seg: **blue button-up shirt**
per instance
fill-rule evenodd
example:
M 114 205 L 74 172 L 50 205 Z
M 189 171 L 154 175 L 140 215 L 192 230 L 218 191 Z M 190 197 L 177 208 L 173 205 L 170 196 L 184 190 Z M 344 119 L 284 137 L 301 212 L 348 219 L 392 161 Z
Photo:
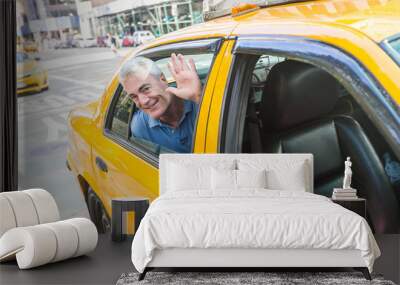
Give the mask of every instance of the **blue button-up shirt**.
M 184 104 L 184 113 L 176 129 L 158 120 L 151 117 L 140 109 L 135 113 L 131 122 L 131 130 L 133 137 L 143 139 L 152 142 L 170 150 L 181 153 L 190 153 L 192 146 L 192 138 L 194 130 L 198 105 L 193 102 L 185 99 Z

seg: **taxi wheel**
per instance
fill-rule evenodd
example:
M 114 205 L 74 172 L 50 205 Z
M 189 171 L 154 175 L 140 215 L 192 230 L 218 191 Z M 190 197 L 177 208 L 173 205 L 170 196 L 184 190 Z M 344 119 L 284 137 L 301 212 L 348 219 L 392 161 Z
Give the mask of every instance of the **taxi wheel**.
M 102 204 L 102 203 L 93 190 L 89 185 L 87 196 L 87 203 L 90 216 L 91 219 L 96 226 L 97 229 L 99 233 L 105 233 L 110 231 L 111 227 L 110 219 L 109 218 Z
M 104 230 L 104 232 L 111 232 L 111 226 L 110 217 L 109 219 L 108 215 L 103 207 L 102 208 L 102 213 L 101 220 L 102 226 Z

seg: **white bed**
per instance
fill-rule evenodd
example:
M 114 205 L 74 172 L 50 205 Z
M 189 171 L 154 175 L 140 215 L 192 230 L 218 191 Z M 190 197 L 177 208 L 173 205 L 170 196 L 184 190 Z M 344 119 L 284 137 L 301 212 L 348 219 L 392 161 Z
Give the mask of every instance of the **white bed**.
M 310 154 L 201 154 L 166 154 L 160 156 L 160 197 L 153 202 L 141 223 L 132 244 L 132 261 L 137 270 L 142 273 L 141 279 L 149 268 L 160 267 L 347 267 L 361 268 L 367 279 L 372 271 L 374 260 L 381 255 L 368 224 L 363 218 L 319 195 L 312 194 L 313 184 L 313 160 Z M 265 169 L 266 185 L 261 188 L 259 184 Z M 229 174 L 235 175 L 235 185 L 229 185 Z

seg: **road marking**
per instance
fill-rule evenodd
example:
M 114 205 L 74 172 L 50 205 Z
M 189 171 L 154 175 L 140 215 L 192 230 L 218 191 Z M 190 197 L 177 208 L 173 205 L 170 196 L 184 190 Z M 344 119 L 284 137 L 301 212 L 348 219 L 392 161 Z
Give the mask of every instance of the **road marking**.
M 93 63 L 90 63 L 90 69 L 99 74 L 104 75 L 104 73 L 111 73 L 111 75 L 115 73 L 118 68 L 120 64 L 120 62 L 116 62 L 113 60 L 106 60 L 102 61 Z M 82 69 L 82 65 L 77 65 L 73 66 L 65 67 L 58 69 L 52 70 L 52 74 L 58 73 L 63 74 L 66 72 L 79 70 L 80 72 Z
M 67 131 L 68 131 L 68 129 L 65 123 L 61 123 L 57 121 L 50 117 L 46 117 L 41 119 L 42 122 L 46 125 L 47 129 L 47 136 L 45 142 L 47 143 L 56 141 L 60 140 L 60 138 L 64 137 L 63 133 Z
M 19 119 L 20 120 L 27 120 L 26 117 L 29 117 L 29 120 L 36 120 L 43 116 L 48 115 L 58 114 L 59 112 L 68 111 L 68 112 L 78 107 L 82 107 L 86 104 L 93 102 L 95 100 L 90 100 L 86 101 L 83 101 L 72 105 L 66 106 L 70 108 L 66 109 L 64 105 L 56 108 L 49 109 L 48 107 L 44 106 L 43 110 L 38 109 L 31 112 L 30 108 L 29 111 L 25 111 L 18 113 Z
M 103 92 L 98 92 L 94 92 L 90 90 L 80 89 L 72 91 L 71 91 L 67 93 L 66 94 L 65 96 L 69 98 L 80 99 L 82 100 L 79 101 L 83 101 L 82 99 L 97 99 L 101 97 Z M 105 89 L 101 90 L 103 91 Z
M 66 150 L 68 146 L 68 142 L 66 138 L 65 136 L 65 138 L 58 140 L 60 141 L 47 142 L 41 145 L 37 146 L 33 148 L 29 151 L 29 156 L 33 158 L 37 158 L 39 156 L 49 156 L 49 153 L 54 152 L 56 153 L 62 151 Z
M 72 105 L 77 103 L 75 100 L 71 99 L 66 96 L 55 96 L 51 97 L 45 98 L 43 103 L 48 105 L 49 107 L 54 108 L 59 108 L 57 107 Z
M 49 75 L 50 80 L 53 79 L 64 81 L 76 84 L 78 85 L 90 87 L 100 89 L 100 90 L 105 88 L 105 86 L 99 86 L 98 84 L 94 84 L 89 82 L 73 79 L 64 77 L 64 76 Z
M 75 88 L 65 93 L 61 93 L 56 95 L 52 94 L 45 97 L 38 98 L 34 101 L 26 101 L 18 103 L 18 116 L 23 117 L 30 115 L 30 116 L 38 114 L 53 113 L 57 109 L 63 109 L 68 112 L 77 106 L 85 104 L 100 98 L 102 96 L 102 92 L 97 92 L 99 91 L 93 89 L 89 90 L 81 88 Z

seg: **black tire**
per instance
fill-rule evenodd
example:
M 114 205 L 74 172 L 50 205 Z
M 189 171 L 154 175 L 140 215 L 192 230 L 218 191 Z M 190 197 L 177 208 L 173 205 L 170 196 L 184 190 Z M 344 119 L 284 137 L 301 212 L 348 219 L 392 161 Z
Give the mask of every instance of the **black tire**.
M 105 233 L 111 232 L 111 224 L 110 219 L 106 211 L 102 205 L 101 203 L 101 210 L 102 208 L 101 215 L 101 222 L 102 228 Z
M 105 233 L 110 231 L 111 227 L 110 219 L 109 218 L 104 208 L 102 203 L 93 190 L 89 185 L 88 189 L 87 198 L 87 203 L 88 209 L 90 216 L 91 219 L 96 226 L 97 229 L 99 233 Z
M 98 221 L 96 219 L 97 216 L 96 211 L 96 201 L 97 197 L 92 189 L 89 186 L 87 194 L 87 203 L 88 209 L 90 216 L 91 219 L 95 224 L 97 228 Z

